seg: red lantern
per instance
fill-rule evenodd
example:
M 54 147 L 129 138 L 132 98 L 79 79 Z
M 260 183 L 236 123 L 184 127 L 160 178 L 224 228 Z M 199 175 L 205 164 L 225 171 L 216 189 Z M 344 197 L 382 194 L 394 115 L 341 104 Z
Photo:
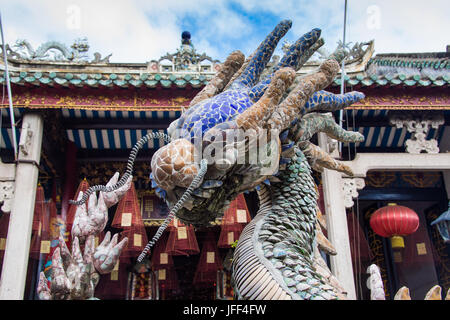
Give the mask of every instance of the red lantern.
M 413 210 L 406 207 L 394 204 L 390 204 L 377 210 L 376 210 L 370 218 L 370 225 L 375 233 L 383 237 L 391 237 L 391 243 L 393 248 L 404 248 L 404 242 L 402 236 L 406 236 L 415 232 L 419 226 L 419 218 Z
M 115 266 L 111 273 L 101 276 L 98 284 L 95 289 L 95 297 L 104 300 L 110 299 L 111 300 L 121 300 L 126 299 L 128 285 L 129 275 L 128 267 L 127 266 L 128 262 L 124 262 L 123 263 L 121 259 Z

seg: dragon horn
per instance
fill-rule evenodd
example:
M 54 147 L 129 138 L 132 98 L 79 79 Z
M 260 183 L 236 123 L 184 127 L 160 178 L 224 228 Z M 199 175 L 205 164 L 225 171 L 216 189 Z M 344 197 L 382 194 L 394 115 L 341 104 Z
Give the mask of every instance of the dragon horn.
M 209 98 L 221 92 L 228 83 L 233 76 L 244 63 L 245 57 L 243 53 L 238 50 L 234 51 L 229 55 L 219 71 L 214 77 L 194 98 L 191 102 L 189 106 L 190 107 L 194 106 L 200 102 Z
M 330 59 L 322 63 L 317 72 L 308 75 L 301 79 L 300 83 L 294 88 L 283 102 L 278 106 L 273 114 L 272 113 L 268 122 L 268 127 L 272 129 L 278 129 L 280 132 L 289 127 L 292 121 L 300 114 L 301 114 L 306 103 L 315 91 L 321 90 L 328 86 L 334 78 L 339 70 L 339 64 L 334 59 Z
M 273 72 L 285 67 L 291 67 L 298 71 L 299 62 L 302 58 L 304 54 L 311 46 L 317 42 L 321 33 L 321 29 L 315 28 L 305 34 L 296 41 L 288 50 L 281 60 L 275 67 Z M 274 73 L 271 73 L 262 80 L 250 90 L 249 95 L 251 99 L 255 102 L 259 100 L 268 86 L 272 79 Z
M 291 68 L 282 68 L 276 72 L 264 95 L 251 107 L 236 117 L 235 121 L 238 127 L 246 130 L 251 129 L 264 128 L 266 127 L 267 119 L 273 113 L 284 93 L 292 83 L 295 77 L 295 71 Z
M 261 99 L 245 111 L 239 115 L 235 119 L 237 127 L 244 129 L 254 128 L 253 129 L 259 128 L 274 129 L 280 132 L 289 127 L 292 121 L 300 114 L 305 104 L 313 93 L 326 87 L 333 80 L 339 69 L 339 65 L 334 59 L 324 61 L 318 71 L 308 75 L 303 78 L 298 86 L 289 94 L 285 100 L 278 104 L 283 94 L 294 80 L 295 76 L 295 71 L 291 68 L 284 68 L 279 70 L 275 73 L 274 78 Z M 280 87 L 280 80 L 284 83 L 284 87 Z
M 292 25 L 292 21 L 288 20 L 282 20 L 259 46 L 252 56 L 252 58 L 245 69 L 237 79 L 232 83 L 231 88 L 235 87 L 239 88 L 243 86 L 246 87 L 250 87 L 254 85 L 258 80 L 267 63 L 268 63 L 280 39 L 285 35 Z

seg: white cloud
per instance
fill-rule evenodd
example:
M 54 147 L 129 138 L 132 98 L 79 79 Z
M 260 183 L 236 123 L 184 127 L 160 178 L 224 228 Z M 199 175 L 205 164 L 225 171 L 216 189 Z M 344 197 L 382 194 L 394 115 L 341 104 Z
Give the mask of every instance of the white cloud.
M 76 0 L 70 1 L 38 0 L 33 1 L 23 0 L 0 0 L 6 41 L 12 43 L 19 38 L 28 39 L 35 48 L 44 41 L 57 40 L 70 45 L 76 37 L 87 36 L 91 46 L 90 53 L 97 51 L 104 55 L 112 53 L 111 62 L 143 62 L 158 58 L 168 52 L 174 52 L 179 45 L 181 32 L 186 29 L 191 31 L 193 42 L 199 53 L 204 52 L 214 58 L 222 60 L 233 50 L 238 49 L 249 55 L 264 37 L 274 26 L 276 20 L 289 19 L 293 20 L 293 27 L 285 38 L 290 41 L 295 41 L 299 36 L 315 27 L 321 28 L 327 49 L 333 50 L 338 40 L 342 38 L 344 0 L 293 1 L 283 0 L 211 0 L 183 1 L 179 0 L 153 1 L 136 0 L 130 1 Z M 448 41 L 450 2 L 437 0 L 427 1 L 399 0 L 393 1 L 371 0 L 348 0 L 348 11 L 347 41 L 353 42 L 374 39 L 377 52 L 399 52 L 444 51 Z M 367 9 L 372 4 L 380 9 L 380 29 L 367 28 L 368 15 Z M 71 4 L 80 9 L 80 29 L 73 29 L 73 11 L 67 11 Z M 263 14 L 267 14 L 274 19 L 266 22 L 257 19 Z
M 437 0 L 425 1 L 421 0 L 397 1 L 379 1 L 362 0 L 358 1 L 350 1 L 349 10 L 349 24 L 348 33 L 350 41 L 359 41 L 375 39 L 375 46 L 376 52 L 382 53 L 403 52 L 421 52 L 446 51 L 446 44 L 450 44 L 450 39 L 448 35 L 448 30 L 450 30 L 450 21 L 448 17 L 450 10 L 450 2 L 446 0 Z M 373 15 L 367 13 L 368 6 L 374 6 L 378 10 L 380 18 L 379 29 L 373 27 L 374 25 L 369 23 L 369 28 L 367 22 Z

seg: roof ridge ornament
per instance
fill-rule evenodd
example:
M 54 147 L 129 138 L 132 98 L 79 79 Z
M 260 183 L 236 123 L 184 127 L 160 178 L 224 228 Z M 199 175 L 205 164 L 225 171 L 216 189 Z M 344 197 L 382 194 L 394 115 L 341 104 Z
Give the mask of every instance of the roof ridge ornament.
M 350 45 L 354 42 L 347 42 L 344 47 L 342 40 L 338 40 L 336 49 L 331 53 L 324 48 L 323 47 L 318 49 L 308 62 L 313 63 L 323 62 L 333 56 L 339 62 L 345 59 L 346 64 L 355 62 L 361 60 L 369 51 L 374 44 L 374 40 L 363 42 L 356 42 L 351 48 Z M 284 41 L 282 49 L 286 53 L 291 45 L 288 41 Z
M 74 40 L 74 43 L 68 48 L 64 43 L 57 41 L 48 41 L 42 44 L 35 50 L 28 40 L 22 39 L 18 39 L 12 47 L 6 44 L 6 49 L 7 57 L 13 59 L 25 61 L 53 61 L 58 62 L 63 61 L 89 63 L 109 63 L 109 59 L 112 54 L 102 58 L 100 53 L 96 52 L 94 54 L 94 59 L 89 62 L 87 53 L 90 47 L 86 37 L 82 37 Z
M 191 35 L 189 31 L 183 31 L 181 37 L 181 44 L 175 53 L 167 53 L 159 58 L 158 60 L 151 60 L 148 67 L 149 71 L 158 72 L 214 72 L 218 71 L 220 61 L 212 58 L 204 53 L 198 54 L 191 40 Z M 210 63 L 205 65 L 201 63 L 208 60 Z

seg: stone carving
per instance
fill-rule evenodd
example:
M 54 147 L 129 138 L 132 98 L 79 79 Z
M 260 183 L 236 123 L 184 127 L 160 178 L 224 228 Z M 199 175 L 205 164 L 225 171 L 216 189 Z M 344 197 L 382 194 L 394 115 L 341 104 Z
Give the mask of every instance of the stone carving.
M 84 203 L 77 208 L 72 231 L 72 251 L 68 249 L 62 236 L 59 237 L 59 245 L 54 252 L 52 258 L 52 273 L 50 281 L 46 280 L 45 273 L 41 271 L 37 292 L 41 300 L 76 300 L 95 299 L 94 292 L 99 280 L 99 274 L 105 274 L 110 273 L 118 262 L 120 254 L 129 241 L 126 237 L 118 243 L 118 233 L 111 238 L 111 233 L 107 232 L 101 244 L 95 248 L 95 238 L 105 227 L 108 217 L 108 207 L 115 205 L 131 186 L 131 176 L 125 185 L 114 191 L 104 193 L 100 192 L 98 197 L 93 193 L 89 198 L 89 211 Z M 108 185 L 116 183 L 118 179 L 118 172 L 109 180 Z M 83 245 L 84 249 L 82 254 Z
M 112 54 L 107 55 L 106 57 L 102 58 L 100 53 L 96 52 L 94 54 L 94 58 L 90 63 L 94 64 L 109 63 L 109 60 L 112 55 Z
M 358 190 L 362 190 L 365 186 L 365 182 L 363 178 L 343 178 L 343 186 L 342 186 L 344 194 L 344 203 L 346 208 L 350 208 L 353 207 L 354 203 L 353 199 L 358 197 Z
M 27 61 L 66 61 L 87 63 L 109 63 L 109 59 L 111 54 L 102 59 L 100 54 L 98 52 L 94 53 L 94 59 L 90 62 L 89 62 L 87 53 L 89 49 L 89 46 L 87 38 L 77 38 L 70 47 L 70 49 L 63 43 L 56 41 L 49 41 L 44 43 L 34 50 L 32 45 L 26 40 L 22 39 L 18 39 L 12 49 L 9 45 L 5 45 L 8 58 Z
M 8 213 L 11 212 L 12 202 L 14 198 L 14 190 L 15 188 L 14 181 L 0 181 L 0 203 L 2 203 L 1 209 L 4 213 Z
M 370 276 L 367 280 L 367 286 L 371 293 L 371 300 L 385 300 L 385 295 L 383 283 L 381 276 L 379 267 L 377 265 L 373 264 L 368 267 L 367 272 Z
M 310 62 L 320 62 L 324 61 L 332 56 L 336 58 L 336 60 L 340 62 L 343 59 L 345 59 L 345 63 L 348 64 L 361 60 L 367 53 L 371 51 L 371 46 L 372 48 L 374 40 L 359 43 L 359 42 L 356 43 L 351 47 L 352 42 L 347 42 L 344 47 L 342 40 L 339 40 L 336 49 L 330 53 L 329 51 L 322 47 L 317 48 Z M 291 45 L 289 42 L 285 41 L 283 45 L 283 51 L 286 52 Z
M 433 113 L 425 115 L 423 114 L 394 114 L 389 121 L 398 128 L 407 127 L 408 132 L 412 133 L 412 138 L 405 141 L 406 149 L 408 153 L 418 154 L 424 151 L 428 153 L 439 153 L 438 143 L 436 139 L 426 140 L 427 135 L 430 128 L 438 129 L 440 125 L 444 124 L 444 120 L 442 115 Z
M 20 138 L 19 145 L 19 149 L 21 153 L 25 156 L 27 156 L 28 155 L 31 148 L 33 133 L 33 132 L 34 131 L 30 130 L 30 123 L 24 123 L 22 127 L 22 132 Z

